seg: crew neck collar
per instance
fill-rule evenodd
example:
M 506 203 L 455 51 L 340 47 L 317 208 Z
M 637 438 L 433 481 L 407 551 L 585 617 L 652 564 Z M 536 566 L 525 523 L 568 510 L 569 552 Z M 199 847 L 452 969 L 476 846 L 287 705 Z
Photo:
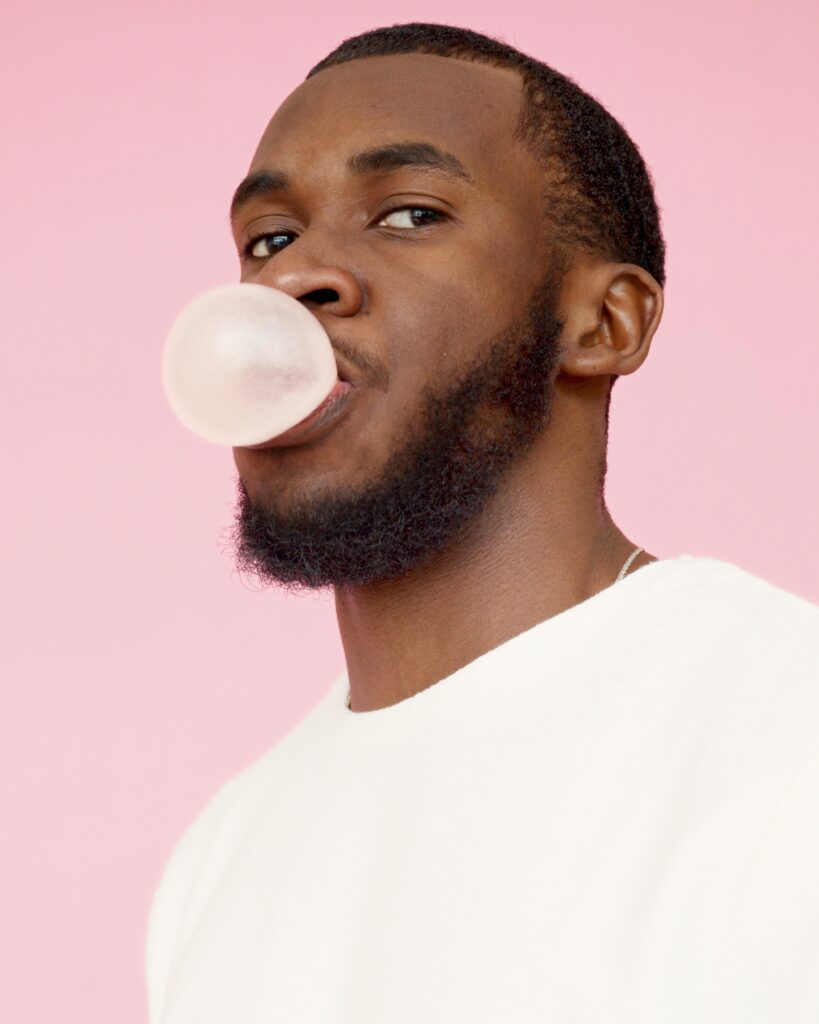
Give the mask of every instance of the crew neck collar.
M 442 714 L 455 705 L 483 681 L 496 676 L 507 659 L 522 654 L 532 645 L 549 644 L 550 652 L 556 654 L 606 618 L 623 610 L 637 597 L 680 568 L 699 560 L 690 555 L 684 554 L 671 558 L 659 559 L 642 566 L 588 598 L 532 626 L 485 652 L 453 672 L 415 694 L 386 707 L 365 711 L 354 711 L 349 706 L 349 678 L 346 670 L 337 678 L 328 697 L 334 709 L 334 714 L 349 728 L 364 730 L 398 727 L 419 717 Z

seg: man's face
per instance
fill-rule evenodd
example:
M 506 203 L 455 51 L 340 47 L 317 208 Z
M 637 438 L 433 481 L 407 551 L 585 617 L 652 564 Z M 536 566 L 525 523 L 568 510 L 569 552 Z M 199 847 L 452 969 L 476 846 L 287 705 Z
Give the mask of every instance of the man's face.
M 264 449 L 233 449 L 240 480 L 235 540 L 240 564 L 265 579 L 302 587 L 372 582 L 405 572 L 465 530 L 498 484 L 505 468 L 547 424 L 561 322 L 554 317 L 559 281 L 543 224 L 543 171 L 513 136 L 520 105 L 520 80 L 514 72 L 459 60 L 416 54 L 356 60 L 323 71 L 300 86 L 279 108 L 258 146 L 249 173 L 269 172 L 235 212 L 234 232 L 242 260 L 242 279 L 283 289 L 307 305 L 330 334 L 343 375 L 356 385 L 337 414 L 316 430 Z

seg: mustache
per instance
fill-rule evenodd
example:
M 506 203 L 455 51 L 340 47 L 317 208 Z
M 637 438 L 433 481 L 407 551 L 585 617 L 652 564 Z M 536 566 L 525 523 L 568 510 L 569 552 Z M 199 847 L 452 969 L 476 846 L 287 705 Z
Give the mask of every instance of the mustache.
M 342 357 L 343 361 L 358 371 L 366 384 L 380 390 L 388 390 L 390 382 L 389 372 L 385 366 L 357 347 L 352 345 L 345 339 L 328 331 L 328 336 L 335 353 Z M 341 370 L 346 370 L 346 366 L 342 366 Z

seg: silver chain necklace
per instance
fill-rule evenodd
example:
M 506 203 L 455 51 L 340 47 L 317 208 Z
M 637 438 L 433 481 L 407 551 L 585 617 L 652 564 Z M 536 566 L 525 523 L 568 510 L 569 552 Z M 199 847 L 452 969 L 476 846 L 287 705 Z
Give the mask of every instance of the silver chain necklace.
M 615 581 L 618 582 L 625 576 L 629 568 L 635 559 L 644 549 L 637 547 L 630 555 L 621 569 Z

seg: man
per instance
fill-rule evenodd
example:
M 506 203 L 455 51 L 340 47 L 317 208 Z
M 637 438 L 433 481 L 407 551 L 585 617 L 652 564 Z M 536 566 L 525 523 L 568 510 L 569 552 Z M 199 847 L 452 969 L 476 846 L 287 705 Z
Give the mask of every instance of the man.
M 303 302 L 328 330 L 344 384 L 331 406 L 264 446 L 235 449 L 239 493 L 235 535 L 237 565 L 290 590 L 333 588 L 347 669 L 323 700 L 271 752 L 221 789 L 177 846 L 154 900 L 147 945 L 152 1024 L 391 1022 L 803 1022 L 819 1020 L 819 608 L 721 561 L 687 556 L 658 560 L 618 530 L 602 500 L 609 403 L 612 382 L 642 366 L 663 311 L 664 246 L 649 174 L 636 147 L 611 115 L 564 76 L 500 43 L 458 28 L 404 24 L 347 40 L 276 111 L 233 201 L 233 226 L 244 279 L 280 289 Z

